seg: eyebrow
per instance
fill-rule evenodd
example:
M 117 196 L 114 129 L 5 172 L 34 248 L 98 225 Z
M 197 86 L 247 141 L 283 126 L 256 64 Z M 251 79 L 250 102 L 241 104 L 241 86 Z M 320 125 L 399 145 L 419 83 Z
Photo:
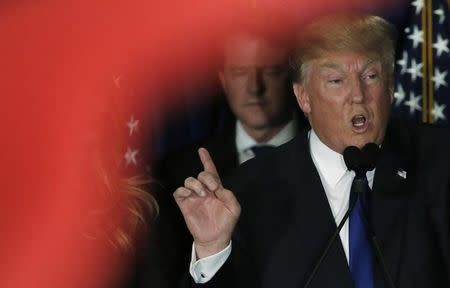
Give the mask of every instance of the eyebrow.
M 319 65 L 319 68 L 327 68 L 337 70 L 344 72 L 342 68 L 342 65 L 337 64 L 333 62 L 326 62 Z M 364 71 L 369 66 L 377 62 L 382 62 L 379 60 L 370 59 L 372 60 L 368 60 L 365 64 L 364 63 L 361 70 Z
M 320 63 L 319 68 L 327 68 L 339 70 L 342 70 L 340 65 L 339 65 L 335 63 L 330 62 L 326 62 L 321 64 Z

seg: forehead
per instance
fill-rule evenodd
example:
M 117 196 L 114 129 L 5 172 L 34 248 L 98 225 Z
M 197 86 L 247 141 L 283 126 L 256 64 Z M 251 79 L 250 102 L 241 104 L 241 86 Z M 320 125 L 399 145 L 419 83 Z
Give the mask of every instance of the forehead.
M 227 40 L 224 49 L 224 62 L 225 66 L 276 66 L 286 64 L 288 57 L 288 48 L 280 47 L 261 37 L 246 35 L 237 35 Z
M 339 53 L 337 52 L 321 53 L 317 58 L 310 61 L 310 65 L 320 71 L 329 70 L 335 70 L 343 72 L 360 72 L 368 68 L 376 68 L 381 69 L 381 60 L 375 55 L 371 55 L 363 53 L 353 52 L 345 52 Z

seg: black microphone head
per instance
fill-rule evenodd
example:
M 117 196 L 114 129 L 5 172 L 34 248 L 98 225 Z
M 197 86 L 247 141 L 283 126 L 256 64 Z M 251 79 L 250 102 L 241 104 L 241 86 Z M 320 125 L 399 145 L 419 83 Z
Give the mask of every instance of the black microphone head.
M 360 169 L 362 165 L 362 163 L 361 150 L 358 148 L 354 146 L 349 146 L 347 147 L 346 147 L 343 153 L 344 160 L 347 167 L 350 170 L 356 171 Z
M 373 170 L 376 166 L 380 150 L 378 145 L 374 143 L 368 143 L 362 148 L 362 152 L 364 164 L 364 169 L 368 171 Z

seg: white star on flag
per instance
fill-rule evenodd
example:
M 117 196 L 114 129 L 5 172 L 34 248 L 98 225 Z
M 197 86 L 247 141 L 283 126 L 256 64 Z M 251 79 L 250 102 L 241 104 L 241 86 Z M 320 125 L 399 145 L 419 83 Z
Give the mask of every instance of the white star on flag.
M 132 115 L 130 119 L 127 123 L 127 125 L 129 129 L 129 136 L 132 136 L 133 132 L 137 131 L 138 129 L 139 120 L 135 120 L 134 117 L 134 115 Z
M 405 96 L 405 92 L 401 84 L 399 83 L 397 86 L 397 90 L 394 94 L 395 102 L 395 106 L 396 106 L 400 105 L 403 100 L 404 100 Z
M 447 86 L 447 82 L 445 80 L 446 75 L 447 77 L 448 71 L 445 71 L 441 73 L 438 68 L 435 68 L 434 70 L 434 74 L 432 78 L 433 83 L 434 81 L 435 90 L 438 90 L 441 85 L 443 86 Z
M 434 11 L 434 14 L 439 16 L 439 24 L 442 24 L 443 23 L 445 19 L 445 15 L 444 10 L 442 6 L 440 6 L 440 8 Z
M 400 73 L 403 74 L 407 71 L 406 70 L 408 63 L 408 55 L 406 51 L 403 51 L 402 56 L 403 57 L 396 62 L 400 67 L 401 65 L 401 69 Z
M 442 52 L 444 52 L 449 53 L 450 51 L 448 47 L 448 44 L 449 40 L 447 39 L 443 39 L 441 35 L 439 34 L 437 34 L 437 43 L 436 41 L 433 45 L 433 47 L 438 51 L 436 52 L 438 57 L 441 56 Z
M 422 0 L 415 0 L 415 1 L 411 3 L 411 5 L 416 7 L 416 15 L 418 15 L 422 9 L 424 5 L 424 1 Z
M 129 147 L 128 147 L 127 151 L 124 156 L 124 157 L 126 161 L 126 165 L 127 167 L 130 163 L 134 163 L 132 164 L 137 165 L 137 162 L 136 157 L 139 152 L 139 150 L 134 150 Z
M 417 110 L 417 111 L 421 111 L 421 105 L 420 107 L 419 102 L 421 99 L 421 95 L 415 96 L 414 92 L 410 92 L 409 99 L 410 100 L 405 101 L 404 105 L 409 107 L 409 113 L 412 114 Z
M 395 88 L 393 97 L 395 101 L 392 106 L 393 114 L 404 118 L 413 120 L 418 123 L 424 122 L 431 123 L 431 122 L 450 127 L 450 32 L 449 28 L 450 22 L 449 12 L 450 0 L 411 0 L 403 23 L 399 28 L 400 34 L 395 63 Z
M 418 27 L 416 24 L 413 28 L 413 33 L 409 35 L 408 36 L 407 38 L 413 41 L 413 47 L 416 48 L 420 44 L 418 43 L 423 43 L 423 31 L 418 29 Z
M 407 171 L 403 170 L 404 169 L 400 169 L 397 171 L 397 175 L 404 179 L 408 178 L 407 177 Z
M 444 113 L 444 108 L 445 110 L 446 106 L 445 104 L 439 105 L 435 100 L 434 105 L 434 107 L 432 111 L 431 112 L 434 118 L 434 120 L 435 122 L 439 120 L 446 120 L 446 117 Z
M 421 77 L 423 76 L 422 73 L 421 68 L 422 70 L 423 63 L 416 63 L 416 60 L 414 59 L 412 59 L 411 63 L 411 67 L 407 69 L 407 74 L 408 72 L 411 76 L 412 81 L 415 81 L 417 77 Z

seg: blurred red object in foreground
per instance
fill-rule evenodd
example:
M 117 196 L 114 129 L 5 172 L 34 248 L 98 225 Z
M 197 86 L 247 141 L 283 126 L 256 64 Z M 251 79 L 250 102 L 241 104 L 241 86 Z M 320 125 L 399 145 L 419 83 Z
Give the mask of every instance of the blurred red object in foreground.
M 67 1 L 9 1 L 0 5 L 1 65 L 1 144 L 0 149 L 2 194 L 0 203 L 0 287 L 114 287 L 128 259 L 103 242 L 85 237 L 85 215 L 92 207 L 107 205 L 107 199 L 92 194 L 92 179 L 85 176 L 91 166 L 89 153 L 90 137 L 102 131 L 102 115 L 108 113 L 113 97 L 118 97 L 123 105 L 140 108 L 145 113 L 145 106 L 155 109 L 164 104 L 176 105 L 177 99 L 164 97 L 164 88 L 176 85 L 179 77 L 190 77 L 193 71 L 217 61 L 213 46 L 229 27 L 256 15 L 271 25 L 274 33 L 288 33 L 312 16 L 337 9 L 343 10 L 358 6 L 360 1 L 267 1 L 168 1 L 164 4 L 147 1 Z M 123 74 L 131 75 L 135 93 L 117 91 L 112 82 Z M 111 139 L 112 145 L 123 140 Z M 112 121 L 109 125 L 122 125 Z

